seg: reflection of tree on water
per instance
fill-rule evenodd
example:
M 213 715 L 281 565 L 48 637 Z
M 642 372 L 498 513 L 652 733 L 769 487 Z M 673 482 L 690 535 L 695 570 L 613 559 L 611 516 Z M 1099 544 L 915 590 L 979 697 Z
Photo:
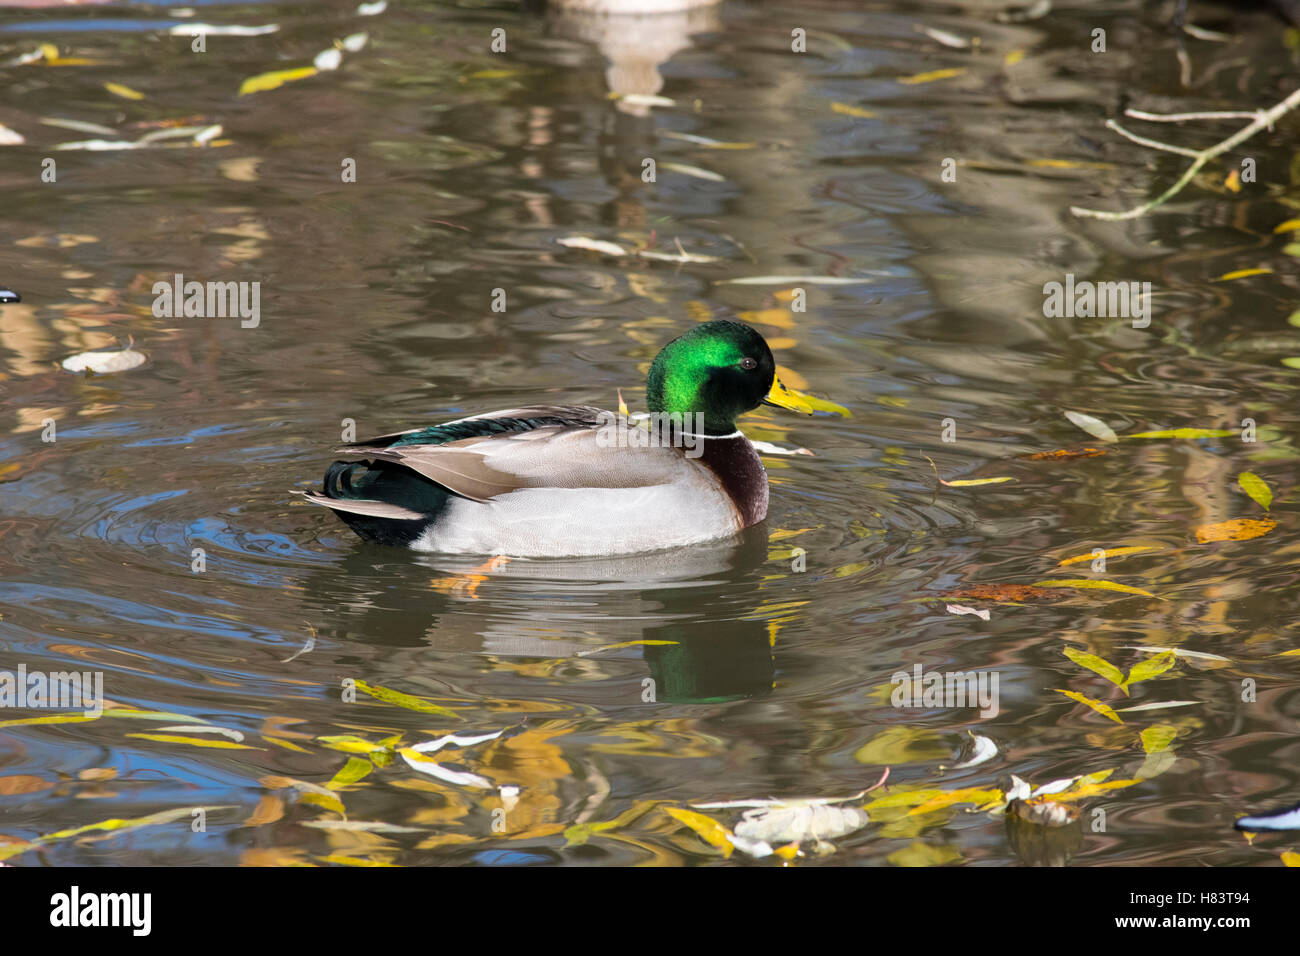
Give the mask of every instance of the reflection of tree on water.
M 548 12 L 548 28 L 554 35 L 594 45 L 607 60 L 605 77 L 610 93 L 617 96 L 602 135 L 600 162 L 606 181 L 620 191 L 618 226 L 644 226 L 644 206 L 635 196 L 645 185 L 641 178 L 645 158 L 654 155 L 656 129 L 650 106 L 634 97 L 659 95 L 665 82 L 659 68 L 677 53 L 690 47 L 692 34 L 720 29 L 719 5 L 708 0 L 667 0 L 657 3 L 604 0 L 579 3 L 552 4 Z

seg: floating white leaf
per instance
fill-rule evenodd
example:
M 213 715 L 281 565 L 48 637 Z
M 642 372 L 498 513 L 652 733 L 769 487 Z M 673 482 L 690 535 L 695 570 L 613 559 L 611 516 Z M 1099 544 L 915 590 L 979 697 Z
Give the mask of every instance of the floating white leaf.
M 1291 830 L 1300 829 L 1300 805 L 1267 815 L 1242 817 L 1235 821 L 1234 825 L 1237 829 L 1254 832 L 1264 830 Z
M 1086 414 L 1072 411 L 1065 411 L 1064 414 L 1066 418 L 1078 427 L 1094 437 L 1107 442 L 1118 442 L 1118 436 L 1109 425 L 1097 418 Z
M 120 350 L 80 352 L 63 360 L 62 366 L 65 370 L 73 372 L 83 372 L 88 370 L 98 374 L 105 374 L 123 371 L 137 367 L 146 361 L 146 356 L 142 353 L 129 348 Z
M 765 454 L 787 456 L 799 455 L 814 456 L 814 454 L 811 450 L 802 447 L 794 448 L 787 448 L 770 443 L 757 440 L 751 440 L 751 445 L 760 452 Z
M 338 48 L 330 47 L 316 55 L 313 61 L 313 65 L 319 70 L 324 71 L 336 70 L 341 64 L 342 60 L 342 53 Z
M 172 26 L 169 31 L 170 35 L 191 37 L 201 33 L 210 36 L 239 36 L 243 37 L 264 35 L 279 32 L 279 24 L 272 24 L 257 26 L 227 25 L 215 25 L 203 23 L 183 23 Z

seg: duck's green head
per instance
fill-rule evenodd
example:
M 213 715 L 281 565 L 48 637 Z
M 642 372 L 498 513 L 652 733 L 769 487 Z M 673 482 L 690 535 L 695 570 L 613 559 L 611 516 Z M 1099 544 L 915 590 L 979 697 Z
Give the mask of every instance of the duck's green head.
M 717 435 L 728 434 L 736 430 L 736 417 L 765 403 L 810 413 L 815 409 L 803 396 L 780 383 L 771 351 L 761 335 L 749 326 L 736 322 L 720 320 L 703 323 L 668 343 L 657 355 L 648 373 L 646 397 L 649 410 L 656 413 L 704 414 L 705 434 Z

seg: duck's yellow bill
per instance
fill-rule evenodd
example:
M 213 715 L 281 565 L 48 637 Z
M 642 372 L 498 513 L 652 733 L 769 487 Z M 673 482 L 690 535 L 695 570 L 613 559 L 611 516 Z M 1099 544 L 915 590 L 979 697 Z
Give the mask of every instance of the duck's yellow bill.
M 819 410 L 835 412 L 845 417 L 851 417 L 849 410 L 841 405 L 808 395 L 783 384 L 778 377 L 774 377 L 772 386 L 763 403 L 807 414 L 811 414 Z

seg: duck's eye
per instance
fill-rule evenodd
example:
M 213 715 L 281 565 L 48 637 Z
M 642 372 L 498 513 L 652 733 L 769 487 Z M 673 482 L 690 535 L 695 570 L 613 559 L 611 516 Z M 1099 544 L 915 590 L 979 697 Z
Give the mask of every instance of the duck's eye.
M 756 368 L 758 364 L 756 360 L 750 357 L 745 357 L 739 363 L 741 368 L 747 370 L 752 370 Z

